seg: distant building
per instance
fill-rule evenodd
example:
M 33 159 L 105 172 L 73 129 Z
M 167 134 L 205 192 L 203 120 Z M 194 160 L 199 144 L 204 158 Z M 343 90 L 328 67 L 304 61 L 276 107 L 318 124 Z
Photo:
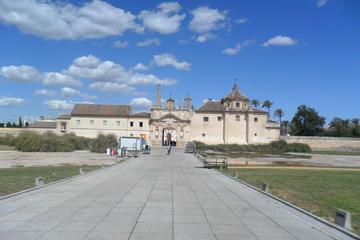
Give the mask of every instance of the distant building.
M 157 102 L 150 112 L 133 113 L 130 105 L 76 104 L 70 114 L 64 114 L 59 116 L 56 121 L 56 132 L 59 134 L 69 133 L 73 132 L 77 135 L 87 137 L 95 137 L 100 133 L 108 134 L 110 133 L 114 134 L 118 137 L 123 136 L 130 136 L 139 137 L 145 139 L 154 146 L 173 144 L 179 146 L 184 146 L 188 141 L 195 140 L 211 144 L 230 143 L 247 144 L 266 143 L 280 138 L 280 125 L 277 123 L 268 119 L 267 112 L 249 107 L 249 99 L 239 91 L 238 87 L 235 83 L 231 92 L 219 101 L 208 100 L 199 109 L 193 110 L 192 100 L 189 96 L 185 97 L 182 108 L 175 108 L 175 100 L 171 98 L 167 99 L 165 108 L 161 104 L 160 85 L 158 85 L 157 92 Z

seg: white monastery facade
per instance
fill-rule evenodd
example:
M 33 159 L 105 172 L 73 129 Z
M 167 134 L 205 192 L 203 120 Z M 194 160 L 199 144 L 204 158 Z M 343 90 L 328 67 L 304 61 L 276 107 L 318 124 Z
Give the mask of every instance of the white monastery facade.
M 270 120 L 267 112 L 250 107 L 249 103 L 249 99 L 238 90 L 238 86 L 235 83 L 230 93 L 219 101 L 214 101 L 210 100 L 206 102 L 198 109 L 193 109 L 192 100 L 190 97 L 186 97 L 181 108 L 176 108 L 174 99 L 170 98 L 166 101 L 166 106 L 161 106 L 160 85 L 158 85 L 157 98 L 157 102 L 150 112 L 132 113 L 131 105 L 76 104 L 70 114 L 64 114 L 59 116 L 56 120 L 53 131 L 59 134 L 74 133 L 79 136 L 95 138 L 99 133 L 110 134 L 114 134 L 118 137 L 124 136 L 139 137 L 144 139 L 154 146 L 166 145 L 170 143 L 179 146 L 183 146 L 189 141 L 195 140 L 210 144 L 221 144 L 225 143 L 250 144 L 267 143 L 274 140 L 278 140 L 280 136 L 280 124 Z

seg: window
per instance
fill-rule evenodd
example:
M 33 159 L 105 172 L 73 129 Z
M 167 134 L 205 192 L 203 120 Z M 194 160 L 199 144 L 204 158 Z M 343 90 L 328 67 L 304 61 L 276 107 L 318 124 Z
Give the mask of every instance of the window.
M 143 127 L 143 122 L 139 122 L 139 127 Z
M 103 125 L 106 126 L 107 124 L 107 120 L 103 120 Z
M 90 120 L 90 125 L 94 125 L 94 120 Z
M 209 122 L 209 117 L 203 117 L 203 121 L 205 122 Z
M 237 102 L 236 105 L 237 109 L 238 108 L 240 107 L 240 103 Z
M 256 116 L 254 119 L 254 122 L 258 122 L 258 118 Z
M 130 137 L 133 137 L 134 135 L 135 134 L 130 134 Z
M 257 136 L 257 133 L 253 134 L 256 136 Z
M 240 115 L 236 115 L 236 121 L 240 121 Z
M 130 127 L 133 127 L 134 126 L 134 122 L 132 120 L 130 123 Z
M 116 121 L 118 128 L 120 125 L 120 121 Z
M 77 122 L 77 125 L 80 125 L 80 120 L 75 121 Z
M 217 117 L 218 121 L 221 121 L 223 119 L 221 118 L 223 117 L 219 116 Z
M 202 133 L 202 137 L 205 137 L 207 135 L 204 133 Z

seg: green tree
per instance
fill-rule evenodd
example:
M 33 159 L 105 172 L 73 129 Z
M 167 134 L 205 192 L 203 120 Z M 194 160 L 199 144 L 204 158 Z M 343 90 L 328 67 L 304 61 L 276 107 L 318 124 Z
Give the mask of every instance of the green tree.
M 360 127 L 359 120 L 357 117 L 356 119 L 352 119 L 351 122 L 351 128 L 352 136 L 355 137 L 360 137 Z
M 268 116 L 269 119 L 270 117 L 270 109 L 273 104 L 271 101 L 267 100 L 266 100 L 262 103 L 262 106 L 263 108 L 267 108 Z
M 6 128 L 11 128 L 11 123 L 9 122 L 6 123 Z
M 308 107 L 305 105 L 300 105 L 298 108 L 296 113 L 293 118 L 291 122 L 291 131 L 292 135 L 307 136 L 315 136 L 320 134 L 323 132 L 325 123 L 325 118 L 319 115 L 319 113 L 313 108 Z
M 251 101 L 251 105 L 253 105 L 256 109 L 260 104 L 261 106 L 261 102 L 260 101 L 256 99 L 252 99 Z
M 345 120 L 340 118 L 334 118 L 329 124 L 329 128 L 327 134 L 328 135 L 336 137 L 351 137 L 352 135 L 351 127 L 350 125 L 350 121 L 346 119 Z
M 19 117 L 18 127 L 21 128 L 23 127 L 23 123 L 21 117 Z
M 276 109 L 274 113 L 274 117 L 278 117 L 279 119 L 280 125 L 282 122 L 282 118 L 284 115 L 284 111 L 281 109 Z

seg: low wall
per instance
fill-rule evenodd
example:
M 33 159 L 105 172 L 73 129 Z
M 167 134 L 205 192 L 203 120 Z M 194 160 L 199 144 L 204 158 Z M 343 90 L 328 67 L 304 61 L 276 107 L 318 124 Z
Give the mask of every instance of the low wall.
M 318 150 L 339 151 L 360 151 L 360 138 L 351 138 L 329 137 L 315 137 L 295 136 L 283 136 L 279 139 L 285 140 L 288 143 L 303 143 L 307 144 L 314 150 Z
M 56 129 L 37 128 L 0 128 L 0 136 L 4 136 L 8 135 L 17 136 L 21 133 L 25 131 L 32 131 L 37 132 L 41 134 L 46 132 L 47 131 L 54 131 L 54 133 Z

